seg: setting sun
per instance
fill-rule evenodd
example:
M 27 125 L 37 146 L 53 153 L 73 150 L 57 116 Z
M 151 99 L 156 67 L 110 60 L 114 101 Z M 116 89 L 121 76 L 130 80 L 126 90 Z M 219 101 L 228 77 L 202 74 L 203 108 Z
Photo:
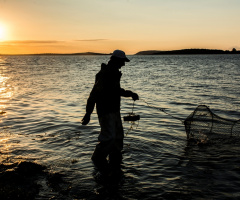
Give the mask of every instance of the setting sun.
M 4 26 L 1 24 L 0 25 L 0 41 L 5 39 L 5 31 L 6 31 Z

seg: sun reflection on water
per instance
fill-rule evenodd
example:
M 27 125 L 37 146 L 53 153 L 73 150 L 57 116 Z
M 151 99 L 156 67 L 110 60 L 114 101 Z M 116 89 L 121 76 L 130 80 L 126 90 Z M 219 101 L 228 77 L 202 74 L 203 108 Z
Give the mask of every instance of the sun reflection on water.
M 11 98 L 12 98 L 13 94 L 13 89 L 9 83 L 8 85 L 9 76 L 8 78 L 7 72 L 8 68 L 7 64 L 4 59 L 0 58 L 0 114 L 1 116 L 5 116 L 6 114 L 6 110 L 5 112 L 8 103 Z M 1 123 L 1 118 L 0 121 Z

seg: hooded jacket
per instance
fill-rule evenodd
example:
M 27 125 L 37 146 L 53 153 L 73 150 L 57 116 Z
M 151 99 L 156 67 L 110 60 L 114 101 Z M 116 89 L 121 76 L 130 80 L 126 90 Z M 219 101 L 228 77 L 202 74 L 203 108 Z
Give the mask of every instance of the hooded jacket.
M 109 64 L 107 65 L 103 63 L 101 66 L 101 70 L 97 73 L 95 79 L 95 83 L 89 97 L 87 101 L 86 112 L 90 114 L 93 112 L 96 103 L 97 113 L 100 118 L 104 114 L 116 112 L 120 111 L 120 108 L 121 96 L 128 97 L 132 96 L 132 92 L 128 90 L 124 90 L 120 85 L 120 82 L 122 74 L 117 68 Z

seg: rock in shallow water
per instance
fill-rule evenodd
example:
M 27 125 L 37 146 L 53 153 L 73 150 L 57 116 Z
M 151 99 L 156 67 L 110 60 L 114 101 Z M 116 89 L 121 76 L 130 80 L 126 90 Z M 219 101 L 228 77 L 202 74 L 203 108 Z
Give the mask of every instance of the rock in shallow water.
M 46 169 L 46 167 L 40 165 L 32 162 L 28 162 L 24 161 L 23 162 L 10 164 L 1 164 L 0 167 L 0 199 L 34 199 L 36 195 L 39 191 L 40 186 L 36 183 L 40 175 L 44 173 L 44 169 Z

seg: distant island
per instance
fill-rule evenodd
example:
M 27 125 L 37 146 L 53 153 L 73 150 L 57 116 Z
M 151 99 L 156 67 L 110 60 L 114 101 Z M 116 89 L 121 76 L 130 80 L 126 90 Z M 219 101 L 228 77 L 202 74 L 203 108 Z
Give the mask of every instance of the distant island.
M 234 48 L 233 47 L 232 51 L 226 50 L 208 49 L 185 49 L 179 50 L 165 51 L 151 50 L 145 51 L 141 51 L 135 54 L 136 55 L 182 55 L 187 54 L 185 55 L 194 54 L 240 54 L 240 51 L 238 51 Z

